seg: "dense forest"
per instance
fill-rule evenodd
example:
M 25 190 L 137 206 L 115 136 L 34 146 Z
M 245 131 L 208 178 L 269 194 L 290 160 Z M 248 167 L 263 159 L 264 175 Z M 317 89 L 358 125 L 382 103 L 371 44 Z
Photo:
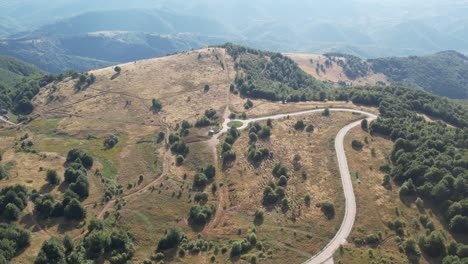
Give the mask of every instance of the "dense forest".
M 235 61 L 235 67 L 238 73 L 236 77 L 235 84 L 237 89 L 241 95 L 253 98 L 259 98 L 277 101 L 296 101 L 325 100 L 326 95 L 323 91 L 326 87 L 326 85 L 316 80 L 301 70 L 297 64 L 289 58 L 278 53 L 261 51 L 231 44 L 226 44 L 223 46 Z
M 468 58 L 462 54 L 454 51 L 446 51 L 427 56 L 393 57 L 368 60 L 371 65 L 373 71 L 384 74 L 395 84 L 411 87 L 421 88 L 435 94 L 458 99 L 468 99 Z

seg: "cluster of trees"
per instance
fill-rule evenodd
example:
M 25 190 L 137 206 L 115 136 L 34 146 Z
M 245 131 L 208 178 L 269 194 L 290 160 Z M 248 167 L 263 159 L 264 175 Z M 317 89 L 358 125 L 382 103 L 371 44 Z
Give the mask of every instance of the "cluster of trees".
M 295 62 L 282 54 L 257 50 L 231 44 L 222 45 L 235 60 L 235 66 L 237 70 L 241 69 L 246 75 L 236 75 L 235 84 L 238 90 L 242 95 L 254 98 L 259 98 L 277 101 L 285 100 L 290 101 L 303 101 L 315 99 L 319 99 L 319 92 L 324 89 L 324 85 L 302 71 Z M 232 87 L 231 91 L 234 91 L 234 87 Z
M 41 88 L 51 83 L 64 80 L 65 78 L 70 77 L 73 79 L 79 78 L 80 74 L 75 71 L 67 71 L 67 72 L 55 75 L 53 74 L 37 74 L 12 81 L 0 81 L 0 108 L 11 109 L 15 114 L 22 115 L 28 115 L 35 109 L 31 102 L 32 98 L 38 93 Z
M 86 72 L 87 73 L 83 73 L 79 74 L 78 80 L 75 86 L 75 89 L 78 91 L 85 89 L 89 86 L 93 84 L 96 80 L 96 78 L 94 74 L 89 74 Z M 83 86 L 84 85 L 86 86 Z
M 184 161 L 189 152 L 189 146 L 181 139 L 179 134 L 178 133 L 174 133 L 169 135 L 169 144 L 171 144 L 170 148 L 173 153 L 177 155 L 176 160 L 177 164 L 182 164 Z
M 189 214 L 189 218 L 188 219 L 190 224 L 197 226 L 203 226 L 207 224 L 209 222 L 215 211 L 215 207 L 213 205 L 210 207 L 204 205 L 196 204 L 191 207 Z
M 203 191 L 206 187 L 206 186 L 209 182 L 213 181 L 216 175 L 216 171 L 214 166 L 210 164 L 209 163 L 206 167 L 201 170 L 201 172 L 197 173 L 194 178 L 194 183 L 193 181 L 192 189 L 196 190 L 200 190 Z
M 0 214 L 4 220 L 9 222 L 18 220 L 19 215 L 27 205 L 28 194 L 27 190 L 24 186 L 20 185 L 15 185 L 13 186 L 8 186 L 0 189 Z
M 364 77 L 368 75 L 369 71 L 369 66 L 367 62 L 356 56 L 347 54 L 337 53 L 327 53 L 323 55 L 333 62 L 335 62 L 342 67 L 345 74 L 349 79 L 353 80 L 360 77 Z
M 30 245 L 31 240 L 31 236 L 29 231 L 19 228 L 15 225 L 12 224 L 0 223 L 0 263 L 9 263 L 12 259 L 14 257 L 19 253 Z
M 88 226 L 88 233 L 83 240 L 75 244 L 73 240 L 66 236 L 62 241 L 56 238 L 52 238 L 44 242 L 38 254 L 34 263 L 38 264 L 59 263 L 63 264 L 82 263 L 87 263 L 94 260 L 98 260 L 107 261 L 113 264 L 126 263 L 133 257 L 134 251 L 134 241 L 132 237 L 129 233 L 111 227 L 110 223 L 104 223 L 98 220 L 92 219 Z
M 232 150 L 232 146 L 239 137 L 240 136 L 240 132 L 238 130 L 235 126 L 232 126 L 228 131 L 227 135 L 222 146 L 221 153 L 223 161 L 223 165 L 225 166 L 232 162 L 236 159 L 236 153 Z
M 212 109 L 208 109 L 210 110 L 206 110 L 204 116 L 197 120 L 195 124 L 196 127 L 203 127 L 211 125 L 214 121 L 218 118 L 216 110 Z
M 241 241 L 234 241 L 232 244 L 230 256 L 233 258 L 235 258 L 248 253 L 252 250 L 256 248 L 258 250 L 262 251 L 264 250 L 264 246 L 262 242 L 258 240 L 256 235 L 255 232 L 253 232 L 247 236 L 248 237 Z M 252 262 L 252 258 L 250 259 L 251 263 L 256 263 L 254 262 L 256 261 Z

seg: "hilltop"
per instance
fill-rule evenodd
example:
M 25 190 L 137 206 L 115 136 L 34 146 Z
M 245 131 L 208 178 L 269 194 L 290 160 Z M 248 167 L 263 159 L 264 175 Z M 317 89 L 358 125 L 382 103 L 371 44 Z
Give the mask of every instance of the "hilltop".
M 69 72 L 59 75 L 44 75 L 29 81 L 34 89 L 18 87 L 20 101 L 30 102 L 30 112 L 20 118 L 23 123 L 13 126 L 3 123 L 0 132 L 0 238 L 16 247 L 9 247 L 5 258 L 16 263 L 55 263 L 59 259 L 119 263 L 127 261 L 179 263 L 246 262 L 301 263 L 320 253 L 340 230 L 343 219 L 356 224 L 346 229 L 351 232 L 346 244 L 339 248 L 342 240 L 335 242 L 337 250 L 332 258 L 347 263 L 369 262 L 377 257 L 383 261 L 405 262 L 414 259 L 424 263 L 463 259 L 467 216 L 463 209 L 466 198 L 466 159 L 468 116 L 466 106 L 420 90 L 391 86 L 355 86 L 337 87 L 321 81 L 306 73 L 291 59 L 281 54 L 230 44 L 217 46 L 83 72 Z M 349 208 L 344 192 L 357 199 L 357 218 L 345 213 Z M 342 154 L 348 158 L 349 171 L 343 171 Z M 352 127 L 351 131 L 340 139 L 335 135 Z M 375 115 L 380 117 L 368 123 L 361 120 Z M 14 229 L 16 238 L 5 231 Z M 335 146 L 337 139 L 345 150 Z M 50 247 L 58 254 L 50 254 Z
M 463 54 L 453 51 L 444 51 L 432 55 L 422 56 L 398 57 L 379 58 L 364 60 L 358 57 L 351 55 L 339 53 L 327 53 L 323 55 L 303 54 L 286 54 L 300 65 L 302 69 L 316 78 L 323 81 L 329 81 L 335 84 L 342 85 L 383 85 L 390 84 L 421 89 L 439 95 L 455 99 L 468 99 L 468 58 Z

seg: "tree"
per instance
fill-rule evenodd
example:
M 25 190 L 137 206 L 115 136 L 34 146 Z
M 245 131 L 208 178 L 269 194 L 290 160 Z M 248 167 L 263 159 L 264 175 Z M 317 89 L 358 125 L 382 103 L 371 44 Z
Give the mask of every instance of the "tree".
M 189 222 L 195 225 L 203 226 L 209 222 L 211 218 L 213 213 L 212 209 L 208 208 L 208 207 L 197 204 L 191 207 L 189 215 Z
M 363 143 L 361 141 L 354 139 L 352 142 L 352 147 L 356 150 L 362 150 L 363 146 Z
M 210 89 L 210 87 L 207 83 L 204 87 L 204 92 L 208 92 Z
M 74 198 L 75 199 L 72 199 L 64 209 L 64 216 L 68 219 L 75 220 L 79 220 L 84 219 L 86 215 L 86 211 L 79 201 L 78 200 Z
M 104 143 L 103 144 L 106 149 L 112 149 L 119 141 L 119 137 L 116 135 L 113 134 L 108 136 L 104 139 Z
M 361 122 L 361 128 L 365 131 L 369 130 L 368 129 L 368 123 L 367 119 L 363 119 Z
M 326 107 L 322 113 L 323 116 L 329 116 L 330 115 L 330 111 L 328 107 L 327 108 Z
M 59 184 L 60 180 L 60 178 L 58 176 L 56 171 L 51 169 L 48 169 L 46 175 L 46 181 L 51 185 L 55 185 Z
M 55 201 L 54 197 L 50 194 L 46 194 L 36 198 L 34 202 L 34 208 L 39 217 L 44 218 L 48 218 L 51 216 L 55 206 Z
M 305 126 L 304 121 L 302 120 L 298 120 L 294 126 L 295 129 L 298 130 L 303 130 Z
M 434 231 L 429 234 L 431 235 L 421 239 L 422 245 L 420 245 L 425 253 L 432 257 L 438 257 L 445 254 L 446 253 L 445 240 L 441 233 L 437 231 Z
M 215 179 L 214 178 L 216 174 L 216 170 L 215 168 L 212 164 L 208 164 L 206 168 L 204 169 L 204 173 L 209 180 Z
M 206 184 L 208 183 L 208 179 L 206 175 L 203 173 L 199 173 L 195 175 L 193 185 L 196 189 L 201 189 L 205 188 Z
M 116 66 L 115 68 L 114 66 L 114 71 L 118 74 L 120 74 L 121 70 L 121 67 L 120 66 Z
M 185 234 L 180 230 L 179 229 L 171 228 L 161 237 L 158 243 L 158 250 L 167 250 L 176 247 L 182 240 L 185 236 Z
M 74 183 L 70 184 L 69 189 L 76 193 L 81 199 L 88 197 L 89 193 L 89 183 L 87 177 L 83 175 L 80 175 Z
M 156 112 L 160 112 L 162 109 L 162 104 L 160 100 L 158 99 L 152 99 L 152 103 L 151 110 L 155 111 Z
M 329 202 L 324 202 L 320 204 L 320 207 L 325 216 L 329 219 L 333 219 L 335 215 L 335 211 L 333 203 Z
M 42 246 L 38 254 L 34 263 L 37 264 L 46 264 L 53 263 L 62 264 L 66 264 L 66 262 L 63 245 L 60 241 L 55 238 L 51 238 L 51 239 L 45 241 Z
M 278 181 L 278 185 L 280 186 L 284 186 L 283 187 L 287 185 L 288 178 L 287 180 L 286 175 L 285 177 L 284 175 L 280 177 Z
M 247 109 L 248 109 L 252 108 L 254 104 L 253 103 L 250 99 L 246 99 L 248 100 L 244 103 L 244 108 Z
M 14 221 L 18 220 L 19 215 L 21 211 L 20 210 L 16 205 L 12 203 L 8 203 L 5 207 L 3 214 L 3 218 L 4 217 L 6 221 Z

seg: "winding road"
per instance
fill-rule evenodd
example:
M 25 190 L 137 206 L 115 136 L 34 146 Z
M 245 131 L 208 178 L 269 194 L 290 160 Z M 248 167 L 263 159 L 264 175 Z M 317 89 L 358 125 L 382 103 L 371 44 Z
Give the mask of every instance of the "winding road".
M 321 251 L 304 262 L 307 264 L 320 264 L 324 263 L 329 264 L 333 264 L 333 254 L 342 244 L 346 243 L 347 238 L 351 232 L 353 227 L 356 215 L 356 201 L 353 189 L 352 181 L 349 170 L 344 147 L 344 139 L 347 133 L 353 128 L 360 125 L 363 119 L 361 119 L 346 126 L 339 131 L 335 139 L 335 148 L 345 199 L 345 214 L 340 228 L 333 238 Z M 212 140 L 219 142 L 218 138 L 229 129 L 228 123 L 232 121 L 242 122 L 242 126 L 237 129 L 241 130 L 247 128 L 249 123 L 271 119 L 279 119 L 286 118 L 289 116 L 295 116 L 320 112 L 324 111 L 324 109 L 316 109 L 312 110 L 309 110 L 286 114 L 280 114 L 242 120 L 225 118 L 222 130 L 215 135 Z M 340 108 L 333 108 L 329 111 L 336 112 L 350 112 L 362 114 L 367 116 L 367 120 L 372 121 L 378 117 L 374 114 L 359 110 Z

